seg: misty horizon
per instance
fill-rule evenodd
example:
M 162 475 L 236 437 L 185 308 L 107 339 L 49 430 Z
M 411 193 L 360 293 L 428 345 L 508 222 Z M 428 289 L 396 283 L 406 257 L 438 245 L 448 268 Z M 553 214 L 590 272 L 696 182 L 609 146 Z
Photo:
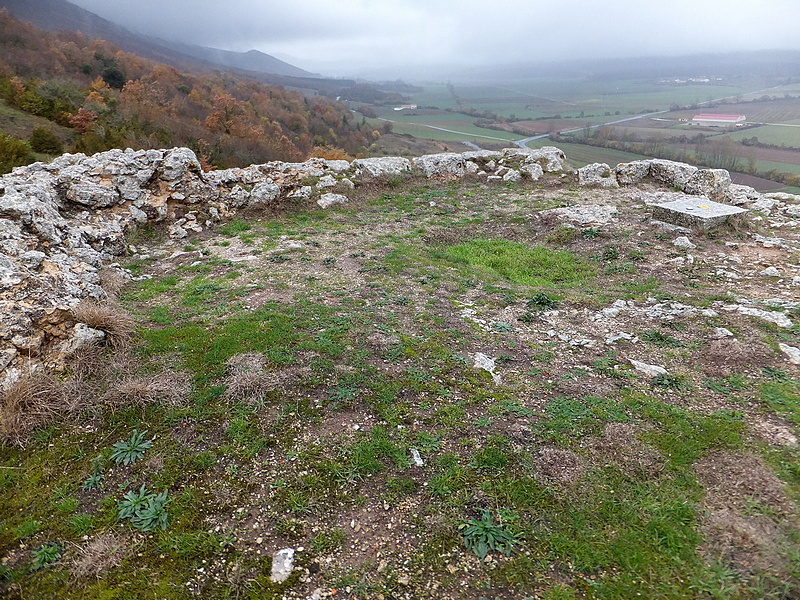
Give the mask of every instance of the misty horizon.
M 165 0 L 141 0 L 134 4 L 125 0 L 71 0 L 74 4 L 131 30 L 172 41 L 243 52 L 255 49 L 312 72 L 344 77 L 416 77 L 500 65 L 538 65 L 573 60 L 671 57 L 765 50 L 800 50 L 800 41 L 789 28 L 775 27 L 775 23 L 800 22 L 800 5 L 783 0 L 766 0 L 757 6 L 738 0 L 732 2 L 675 0 L 668 10 L 627 0 L 611 0 L 600 7 L 587 0 L 572 0 L 559 4 L 508 0 L 490 5 L 472 0 L 460 3 L 457 12 L 448 1 L 371 2 L 352 0 L 333 4 L 309 0 L 288 5 L 254 0 L 234 0 L 223 5 L 211 1 Z

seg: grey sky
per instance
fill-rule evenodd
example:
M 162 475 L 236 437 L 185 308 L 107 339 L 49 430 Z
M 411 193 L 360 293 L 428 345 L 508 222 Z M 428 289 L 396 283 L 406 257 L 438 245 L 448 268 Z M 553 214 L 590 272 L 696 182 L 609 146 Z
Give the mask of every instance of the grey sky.
M 395 66 L 404 68 L 445 64 L 482 65 L 495 63 L 542 62 L 562 59 L 665 55 L 767 49 L 800 49 L 796 26 L 800 21 L 800 3 L 796 0 L 672 0 L 661 2 L 647 0 L 338 0 L 69 0 L 108 19 L 145 33 L 197 44 L 241 51 L 253 48 L 281 57 L 290 57 L 297 66 L 331 75 L 354 75 Z

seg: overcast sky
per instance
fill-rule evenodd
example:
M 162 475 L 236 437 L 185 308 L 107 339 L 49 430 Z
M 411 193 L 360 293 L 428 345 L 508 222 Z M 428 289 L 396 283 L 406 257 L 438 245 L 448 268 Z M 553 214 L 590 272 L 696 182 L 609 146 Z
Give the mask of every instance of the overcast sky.
M 800 49 L 800 0 L 473 0 L 69 0 L 127 28 L 169 39 L 232 50 L 256 49 L 289 60 L 300 67 L 330 75 L 346 76 L 378 72 L 389 68 L 441 65 L 481 65 L 497 63 L 543 62 L 564 59 L 667 55 L 765 49 Z

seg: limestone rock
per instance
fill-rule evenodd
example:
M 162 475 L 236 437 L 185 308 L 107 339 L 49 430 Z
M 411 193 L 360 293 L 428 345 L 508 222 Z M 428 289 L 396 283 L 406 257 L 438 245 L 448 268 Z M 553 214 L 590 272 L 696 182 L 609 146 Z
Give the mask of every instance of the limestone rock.
M 621 163 L 616 166 L 614 170 L 617 181 L 620 185 L 632 185 L 640 182 L 646 178 L 650 172 L 650 161 L 634 161 L 627 163 Z
M 317 202 L 317 203 L 321 208 L 326 209 L 332 206 L 337 205 L 341 205 L 346 204 L 349 200 L 346 196 L 338 194 L 331 193 L 327 193 L 322 196 Z
M 723 169 L 702 169 L 695 172 L 686 182 L 682 187 L 683 191 L 689 194 L 693 194 L 704 195 L 710 198 L 715 198 L 731 185 L 731 180 L 729 172 Z
M 688 237 L 684 236 L 680 236 L 673 241 L 673 245 L 679 248 L 686 249 L 693 249 L 697 247 L 696 244 L 692 243 Z
M 606 163 L 594 163 L 578 169 L 578 184 L 582 186 L 609 188 L 615 188 L 620 186 L 612 169 Z
M 112 206 L 118 203 L 120 199 L 120 194 L 116 188 L 91 182 L 74 184 L 67 190 L 66 195 L 67 199 L 78 204 L 94 208 L 104 208 Z
M 474 362 L 473 367 L 487 371 L 492 377 L 493 381 L 498 384 L 502 381 L 499 375 L 495 373 L 496 365 L 495 360 L 484 354 L 479 352 L 474 355 Z
M 280 187 L 270 180 L 258 184 L 253 188 L 250 194 L 250 199 L 249 206 L 259 205 L 269 205 L 280 196 Z
M 105 332 L 90 327 L 83 323 L 78 323 L 74 326 L 72 335 L 58 346 L 56 360 L 59 360 L 72 355 L 82 348 L 96 344 L 103 340 L 106 336 Z
M 442 153 L 436 154 L 426 155 L 412 159 L 413 166 L 423 172 L 425 176 L 429 178 L 448 179 L 455 179 L 463 177 L 467 172 L 465 159 L 461 154 L 453 153 Z
M 544 172 L 541 166 L 537 163 L 531 163 L 520 166 L 519 170 L 522 175 L 527 177 L 534 181 L 537 181 L 543 176 Z
M 319 179 L 316 185 L 317 189 L 322 189 L 334 187 L 338 184 L 336 180 L 332 175 L 325 175 Z
M 668 160 L 655 159 L 650 162 L 649 175 L 658 181 L 668 186 L 683 189 L 690 179 L 699 169 L 691 165 Z
M 645 363 L 631 359 L 629 360 L 634 369 L 642 373 L 648 377 L 655 377 L 660 375 L 664 375 L 668 374 L 668 371 L 662 367 Z
M 546 146 L 535 150 L 530 150 L 514 148 L 502 150 L 505 158 L 515 158 L 525 164 L 531 164 L 535 163 L 540 165 L 544 172 L 553 173 L 567 171 L 568 167 L 565 154 L 561 149 L 550 146 Z
M 392 176 L 396 176 L 410 173 L 412 169 L 412 165 L 409 160 L 401 157 L 378 157 L 374 158 L 358 159 L 353 161 L 352 165 L 355 170 L 357 178 L 363 181 L 367 181 L 377 179 L 386 179 Z
M 287 548 L 277 551 L 273 556 L 271 574 L 270 578 L 273 583 L 283 583 L 289 578 L 293 570 L 294 558 L 295 550 L 291 548 Z
M 540 211 L 541 216 L 553 215 L 560 219 L 577 223 L 585 226 L 606 224 L 612 221 L 617 211 L 617 207 L 612 205 L 578 205 L 574 206 L 557 208 Z
M 200 164 L 194 152 L 187 148 L 175 148 L 167 152 L 163 159 L 162 170 L 160 178 L 165 181 L 170 182 L 180 179 L 189 172 L 199 173 L 202 170 Z
M 779 343 L 779 349 L 788 356 L 789 360 L 794 364 L 800 365 L 800 348 L 794 347 L 783 343 Z
M 755 317 L 775 324 L 783 328 L 789 328 L 793 327 L 793 323 L 785 313 L 777 311 L 769 311 L 749 306 L 735 305 L 730 307 L 725 307 L 729 310 L 734 310 L 742 314 Z

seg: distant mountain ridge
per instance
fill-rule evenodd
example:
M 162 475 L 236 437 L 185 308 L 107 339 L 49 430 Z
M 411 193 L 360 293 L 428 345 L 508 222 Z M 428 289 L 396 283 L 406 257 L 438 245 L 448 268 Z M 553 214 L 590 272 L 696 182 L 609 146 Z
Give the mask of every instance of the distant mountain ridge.
M 93 38 L 104 39 L 140 56 L 168 64 L 187 71 L 197 71 L 199 67 L 214 69 L 233 69 L 288 77 L 313 78 L 318 76 L 267 54 L 254 50 L 243 53 L 172 42 L 135 33 L 65 0 L 0 0 L 0 8 L 6 8 L 17 18 L 28 21 L 38 27 L 52 31 L 65 30 L 81 32 Z

